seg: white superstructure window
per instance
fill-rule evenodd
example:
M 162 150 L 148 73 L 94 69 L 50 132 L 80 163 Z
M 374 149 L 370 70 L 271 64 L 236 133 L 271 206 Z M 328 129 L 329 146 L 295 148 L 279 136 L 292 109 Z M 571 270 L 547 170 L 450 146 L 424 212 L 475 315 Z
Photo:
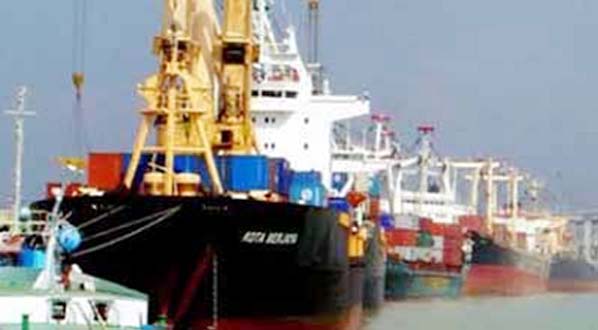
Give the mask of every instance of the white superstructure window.
M 288 98 L 296 98 L 298 94 L 296 91 L 286 91 L 285 93 L 285 97 Z
M 279 98 L 283 96 L 282 91 L 276 90 L 263 90 L 261 93 L 262 96 L 265 97 L 274 97 Z

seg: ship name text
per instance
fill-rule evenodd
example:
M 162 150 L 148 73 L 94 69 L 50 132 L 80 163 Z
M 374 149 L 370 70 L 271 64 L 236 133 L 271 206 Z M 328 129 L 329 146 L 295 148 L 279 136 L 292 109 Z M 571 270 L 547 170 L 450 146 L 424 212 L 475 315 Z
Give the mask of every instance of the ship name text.
M 241 240 L 242 243 L 255 244 L 282 245 L 295 245 L 298 241 L 298 233 L 270 232 L 248 231 L 244 233 L 244 234 Z

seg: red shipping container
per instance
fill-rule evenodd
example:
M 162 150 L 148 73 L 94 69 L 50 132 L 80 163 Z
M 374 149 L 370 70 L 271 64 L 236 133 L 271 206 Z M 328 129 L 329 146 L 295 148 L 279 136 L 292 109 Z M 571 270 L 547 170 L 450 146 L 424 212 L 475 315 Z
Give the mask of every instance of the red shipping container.
M 476 232 L 481 233 L 484 231 L 484 219 L 482 216 L 474 215 L 467 215 L 459 217 L 459 223 L 462 228 L 464 228 L 468 231 L 472 231 Z
M 58 192 L 57 190 L 62 188 L 60 187 L 62 187 L 61 183 L 57 182 L 50 182 L 46 184 L 46 197 L 49 198 L 54 198 Z
M 78 183 L 72 183 L 68 184 L 65 190 L 65 196 L 70 197 L 74 197 L 79 195 L 80 193 L 79 189 L 83 186 L 82 184 Z
M 456 239 L 448 237 L 445 237 L 443 241 L 444 249 L 456 249 L 460 250 L 462 246 L 463 242 L 463 240 L 461 239 Z
M 421 229 L 425 231 L 426 230 L 433 224 L 433 220 L 429 218 L 425 218 L 423 217 L 419 219 L 419 224 Z
M 123 159 L 122 154 L 118 153 L 90 153 L 88 163 L 88 185 L 92 187 L 104 190 L 111 190 L 117 188 L 121 183 L 122 179 Z
M 403 229 L 393 229 L 386 232 L 387 238 L 387 242 L 389 246 L 415 246 L 417 242 L 417 237 L 418 233 L 416 231 Z
M 444 236 L 444 225 L 439 223 L 435 223 L 432 219 L 425 218 L 421 218 L 420 221 L 420 227 L 422 231 L 430 233 L 431 235 L 438 236 Z
M 458 238 L 462 238 L 463 236 L 462 229 L 460 225 L 454 224 L 446 224 L 444 227 L 444 235 L 445 237 Z
M 459 250 L 445 250 L 447 249 L 443 250 L 443 263 L 448 266 L 460 266 L 463 262 L 462 252 L 459 248 Z
M 444 224 L 436 223 L 432 223 L 429 228 L 429 232 L 433 235 L 440 236 L 445 236 L 445 226 Z

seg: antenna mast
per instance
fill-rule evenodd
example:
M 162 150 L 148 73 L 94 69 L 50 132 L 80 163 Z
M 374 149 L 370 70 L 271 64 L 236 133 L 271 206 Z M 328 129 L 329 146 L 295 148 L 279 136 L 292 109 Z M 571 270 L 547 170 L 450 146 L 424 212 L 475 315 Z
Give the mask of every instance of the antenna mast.
M 34 116 L 36 113 L 25 110 L 25 100 L 27 92 L 27 88 L 24 86 L 20 86 L 17 92 L 15 109 L 5 111 L 5 114 L 13 117 L 15 122 L 15 157 L 14 180 L 14 184 L 13 217 L 14 225 L 11 230 L 15 231 L 18 227 L 19 213 L 21 206 L 22 174 L 22 164 L 24 141 L 24 118 L 30 116 Z
M 312 79 L 312 93 L 317 95 L 323 93 L 323 68 L 319 60 L 319 0 L 308 0 L 308 23 L 307 32 L 308 38 L 307 43 L 308 47 L 307 54 L 307 67 Z

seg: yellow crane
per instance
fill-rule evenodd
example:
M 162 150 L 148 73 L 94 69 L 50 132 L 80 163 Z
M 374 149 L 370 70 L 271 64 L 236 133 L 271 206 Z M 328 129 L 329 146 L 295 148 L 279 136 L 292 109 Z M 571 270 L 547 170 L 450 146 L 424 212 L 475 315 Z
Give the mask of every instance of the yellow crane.
M 250 111 L 252 68 L 253 63 L 257 61 L 259 52 L 253 41 L 251 13 L 252 13 L 252 0 L 224 0 L 223 30 L 220 41 L 218 56 L 221 64 L 220 75 L 221 98 L 217 124 L 219 133 L 217 137 L 215 147 L 228 153 L 249 153 L 255 150 L 255 138 L 249 112 Z
M 172 195 L 181 195 L 180 184 L 197 186 L 200 182 L 199 174 L 175 173 L 174 160 L 177 155 L 198 156 L 206 162 L 214 193 L 222 193 L 223 189 L 214 159 L 214 151 L 229 153 L 250 153 L 254 144 L 253 131 L 249 113 L 251 69 L 255 54 L 251 31 L 251 0 L 225 0 L 222 32 L 211 0 L 165 0 L 162 30 L 154 39 L 153 50 L 159 61 L 159 71 L 148 78 L 137 88 L 148 106 L 141 111 L 142 118 L 139 125 L 131 159 L 124 180 L 125 187 L 131 188 L 142 154 L 164 154 L 164 165 L 144 175 L 144 181 L 151 194 Z M 152 128 L 155 134 L 156 143 L 147 144 Z M 216 89 L 220 91 L 219 107 L 214 97 Z

